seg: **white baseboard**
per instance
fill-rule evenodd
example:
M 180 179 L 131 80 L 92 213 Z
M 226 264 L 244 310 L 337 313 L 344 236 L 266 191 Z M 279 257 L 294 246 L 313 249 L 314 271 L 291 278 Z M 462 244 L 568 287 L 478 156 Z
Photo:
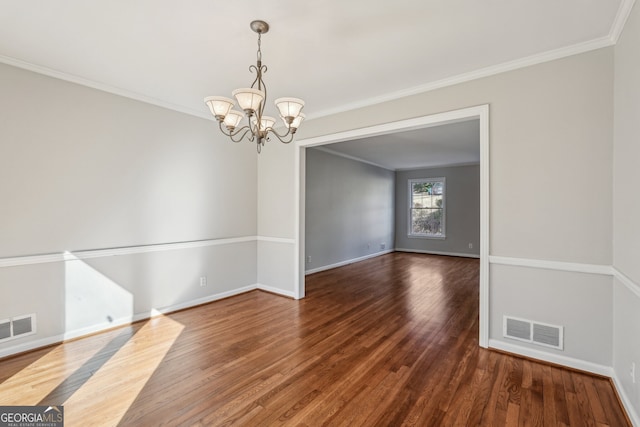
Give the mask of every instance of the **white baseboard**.
M 533 349 L 516 344 L 509 343 L 494 339 L 489 339 L 489 347 L 518 355 L 520 355 L 535 359 L 560 365 L 608 377 L 612 377 L 612 368 L 607 366 L 594 363 L 562 355 L 555 354 L 540 350 Z
M 2 358 L 21 353 L 33 350 L 39 348 L 44 347 L 55 344 L 61 343 L 64 339 L 64 335 L 56 335 L 37 340 L 11 346 L 6 348 L 0 349 L 0 358 Z
M 614 386 L 618 394 L 626 412 L 632 423 L 635 427 L 640 427 L 640 417 L 636 411 L 629 397 L 626 393 L 617 375 L 616 374 L 615 370 L 611 369 L 611 377 Z
M 434 251 L 428 250 L 423 250 L 404 248 L 396 248 L 395 251 L 401 252 L 420 253 L 436 255 L 451 256 L 462 257 L 475 258 L 479 259 L 481 255 L 477 254 L 462 253 L 452 252 Z
M 289 291 L 274 287 L 261 284 L 257 284 L 255 289 L 257 289 L 272 293 L 286 297 L 290 298 L 295 299 L 295 295 L 293 291 Z
M 332 264 L 323 266 L 305 271 L 305 275 L 307 275 L 327 270 L 343 266 L 361 261 L 394 252 L 394 249 L 390 249 L 356 258 L 347 260 Z

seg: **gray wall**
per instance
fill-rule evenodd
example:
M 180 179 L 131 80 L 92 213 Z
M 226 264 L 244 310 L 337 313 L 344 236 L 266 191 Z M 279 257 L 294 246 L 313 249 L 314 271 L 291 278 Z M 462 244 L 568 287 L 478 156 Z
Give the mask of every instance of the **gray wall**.
M 480 222 L 480 175 L 479 165 L 460 166 L 401 171 L 396 171 L 395 238 L 395 246 L 397 250 L 417 251 L 455 255 L 464 254 L 479 256 Z M 408 237 L 408 180 L 420 178 L 436 178 L 445 176 L 445 215 L 446 239 L 433 239 Z M 470 242 L 473 247 L 469 248 Z
M 483 104 L 490 104 L 490 255 L 538 261 L 543 260 L 596 265 L 612 265 L 612 212 L 611 208 L 613 111 L 613 48 L 605 48 L 464 83 L 308 121 L 300 130 L 299 140 Z M 611 293 L 611 276 L 593 275 L 589 282 L 589 293 L 582 285 L 583 273 L 556 271 L 553 288 L 531 281 L 530 267 L 514 267 L 492 264 L 490 281 L 490 338 L 492 343 L 514 343 L 501 337 L 502 315 L 527 316 L 539 322 L 574 326 L 566 331 L 567 344 L 563 352 L 536 347 L 542 354 L 557 355 L 604 366 L 612 366 L 611 330 L 591 334 L 591 350 L 586 351 L 570 337 L 590 335 L 590 315 L 597 312 L 608 323 L 612 318 L 611 298 L 602 298 L 603 293 Z M 295 235 L 297 223 L 293 221 L 287 226 L 277 219 L 282 210 L 296 210 L 297 147 L 290 145 L 263 151 L 259 161 L 259 183 L 265 190 L 258 203 L 260 234 L 291 238 Z M 534 305 L 505 290 L 519 286 L 538 294 L 539 301 L 557 300 L 552 313 L 543 303 Z M 273 268 L 295 268 L 295 257 L 281 259 Z M 287 286 L 294 288 L 295 275 L 291 273 Z M 599 203 L 593 204 L 593 194 L 598 194 Z M 262 173 L 268 170 L 277 170 L 277 174 Z
M 614 146 L 613 155 L 614 169 L 613 192 L 613 265 L 618 274 L 614 280 L 614 306 L 613 365 L 617 378 L 635 409 L 636 422 L 640 424 L 640 331 L 640 261 L 640 198 L 638 188 L 640 181 L 640 169 L 638 165 L 640 155 L 640 5 L 636 2 L 615 50 L 615 89 Z M 629 373 L 632 362 L 636 364 L 636 383 L 632 381 Z
M 306 262 L 306 271 L 313 271 L 358 259 L 377 253 L 393 249 L 394 235 L 394 172 L 368 164 L 310 148 L 306 154 L 306 256 L 311 258 L 311 262 Z
M 59 251 L 118 247 L 256 234 L 256 157 L 249 144 L 234 144 L 220 137 L 216 123 L 0 64 L 0 130 L 1 134 L 0 177 L 3 223 L 0 232 L 0 257 L 61 252 Z
M 179 305 L 234 291 L 257 283 L 257 244 L 255 240 L 212 247 L 201 247 L 80 260 L 61 261 L 63 252 L 123 247 L 143 248 L 147 245 L 257 235 L 257 161 L 254 147 L 249 144 L 234 144 L 220 137 L 216 123 L 5 65 L 0 65 L 0 245 L 0 259 L 58 253 L 59 261 L 0 267 L 0 320 L 36 312 L 38 321 L 38 335 L 0 343 L 0 354 L 16 346 L 24 346 L 31 342 L 42 343 L 79 331 L 94 330 L 111 325 L 106 316 L 122 318 L 148 313 L 153 309 Z M 101 292 L 126 296 L 128 310 L 95 314 L 89 313 L 96 302 L 89 300 Z M 71 313 L 72 300 L 66 295 L 73 288 L 86 297 L 77 308 L 85 313 Z M 199 287 L 199 276 L 208 276 L 207 287 Z

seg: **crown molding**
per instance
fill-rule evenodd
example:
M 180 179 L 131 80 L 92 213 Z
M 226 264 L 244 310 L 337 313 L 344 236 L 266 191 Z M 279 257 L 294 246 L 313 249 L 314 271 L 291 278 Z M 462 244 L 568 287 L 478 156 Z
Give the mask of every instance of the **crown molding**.
M 406 89 L 382 95 L 343 105 L 335 108 L 323 110 L 315 113 L 307 114 L 307 120 L 315 119 L 375 105 L 399 99 L 474 80 L 547 62 L 613 45 L 610 34 L 603 37 L 569 46 L 548 51 L 515 60 L 465 73 Z
M 397 172 L 405 172 L 419 170 L 435 169 L 446 168 L 460 167 L 471 166 L 480 166 L 479 160 L 474 162 L 466 162 L 446 164 L 441 165 L 423 166 L 419 167 L 401 168 L 396 169 Z
M 88 87 L 112 94 L 142 102 L 197 117 L 209 120 L 214 120 L 210 114 L 183 106 L 164 101 L 135 92 L 124 89 L 88 79 L 64 72 L 34 64 L 4 55 L 0 55 L 0 63 L 5 64 L 50 77 Z
M 613 23 L 609 36 L 611 44 L 616 44 L 623 31 L 624 27 L 629 16 L 632 10 L 636 0 L 622 0 Z
M 346 154 L 321 146 L 311 148 L 333 155 L 362 163 L 368 164 L 376 167 L 384 169 L 390 171 L 395 171 L 395 169 L 383 166 L 379 164 L 366 160 L 362 159 L 358 157 Z

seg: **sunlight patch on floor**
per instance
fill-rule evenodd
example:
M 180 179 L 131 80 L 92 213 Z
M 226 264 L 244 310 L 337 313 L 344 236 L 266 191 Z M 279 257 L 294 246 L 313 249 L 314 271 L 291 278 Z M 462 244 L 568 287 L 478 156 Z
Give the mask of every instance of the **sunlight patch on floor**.
M 88 341 L 81 343 L 69 343 L 63 346 L 57 346 L 36 361 L 21 370 L 5 381 L 0 384 L 0 401 L 4 405 L 12 406 L 33 405 L 38 405 L 41 400 L 50 393 L 67 378 L 94 356 L 105 344 L 101 341 Z M 38 377 L 38 381 L 32 380 Z M 20 389 L 20 393 L 15 392 Z
M 137 397 L 162 361 L 169 350 L 185 326 L 163 315 L 149 320 L 137 333 L 78 390 L 64 403 L 65 421 L 70 425 L 97 425 L 101 426 L 116 425 L 127 412 Z

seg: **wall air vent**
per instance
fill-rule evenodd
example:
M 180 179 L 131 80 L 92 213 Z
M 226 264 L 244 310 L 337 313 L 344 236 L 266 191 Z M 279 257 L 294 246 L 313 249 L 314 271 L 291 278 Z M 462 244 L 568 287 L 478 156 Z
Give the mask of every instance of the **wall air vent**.
M 10 319 L 0 320 L 0 341 L 5 340 L 9 338 L 11 338 L 11 323 Z
M 552 348 L 563 350 L 563 326 L 552 325 L 525 319 L 503 316 L 503 336 L 508 338 Z
M 562 349 L 562 327 L 537 323 L 533 323 L 533 342 L 539 344 Z
M 505 316 L 504 321 L 504 333 L 505 337 L 512 338 L 529 342 L 531 341 L 531 322 L 523 320 L 513 318 L 509 318 Z
M 17 338 L 34 334 L 36 333 L 36 318 L 35 314 L 28 314 L 30 315 L 17 316 L 11 319 L 0 320 L 0 342 Z

